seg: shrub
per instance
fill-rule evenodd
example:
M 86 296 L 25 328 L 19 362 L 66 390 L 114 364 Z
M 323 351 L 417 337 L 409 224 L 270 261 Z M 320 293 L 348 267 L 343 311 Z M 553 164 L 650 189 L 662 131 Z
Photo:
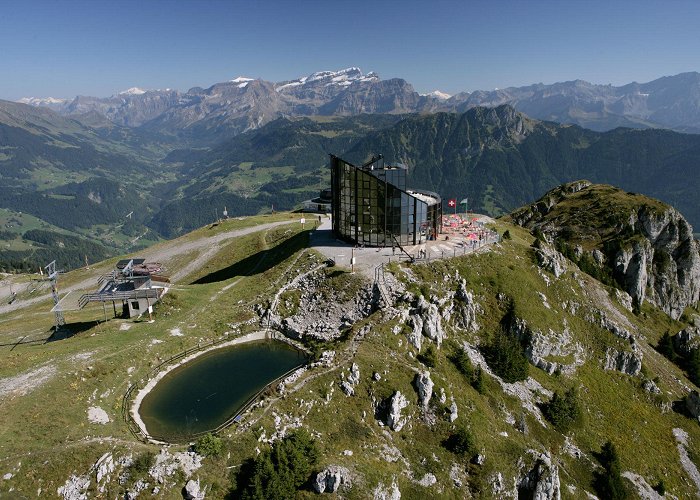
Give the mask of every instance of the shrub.
M 503 234 L 502 238 L 504 239 L 502 240 L 511 240 L 512 238 L 512 237 L 509 230 L 506 230 Z
M 473 368 L 470 360 L 465 350 L 458 347 L 455 351 L 450 357 L 450 361 L 454 364 L 458 371 L 466 377 L 471 380 L 473 375 Z
M 524 354 L 523 349 L 518 339 L 501 328 L 498 328 L 490 343 L 483 348 L 483 354 L 490 368 L 506 382 L 511 383 L 527 379 L 528 375 L 528 361 Z
M 437 363 L 437 353 L 433 345 L 429 345 L 424 351 L 417 355 L 417 359 L 426 366 L 430 368 L 434 368 Z
M 194 448 L 196 452 L 201 455 L 213 457 L 221 454 L 223 450 L 223 442 L 220 438 L 210 433 L 208 433 L 203 436 L 195 443 Z
M 155 461 L 155 454 L 149 451 L 139 454 L 134 460 L 128 468 L 130 475 L 132 479 L 138 476 L 142 476 L 148 473 L 149 469 L 154 465 Z
M 673 340 L 668 331 L 666 331 L 659 341 L 657 345 L 657 350 L 664 356 L 672 362 L 676 361 L 677 355 L 674 348 Z
M 666 491 L 665 484 L 663 480 L 660 480 L 653 488 L 660 496 L 664 496 Z
M 562 397 L 559 393 L 555 393 L 549 402 L 544 405 L 543 411 L 546 418 L 561 432 L 566 432 L 580 424 L 583 415 L 577 393 L 575 389 L 571 387 Z
M 242 467 L 236 479 L 238 484 L 243 486 L 242 491 L 236 497 L 247 499 L 294 498 L 297 490 L 307 481 L 318 461 L 319 453 L 311 436 L 304 430 L 299 430 L 274 443 L 271 449 L 263 451 L 256 457 L 247 461 Z
M 476 391 L 483 395 L 485 391 L 483 372 L 481 366 L 477 366 L 476 371 L 475 369 L 474 376 L 472 381 L 472 385 Z
M 477 450 L 474 437 L 470 430 L 464 427 L 458 427 L 447 439 L 444 444 L 447 449 L 467 460 L 477 453 Z
M 615 500 L 623 500 L 629 497 L 626 487 L 621 476 L 621 467 L 618 454 L 614 445 L 611 441 L 607 441 L 603 446 L 598 458 L 603 468 L 603 472 L 597 472 L 594 482 L 594 486 L 600 498 Z

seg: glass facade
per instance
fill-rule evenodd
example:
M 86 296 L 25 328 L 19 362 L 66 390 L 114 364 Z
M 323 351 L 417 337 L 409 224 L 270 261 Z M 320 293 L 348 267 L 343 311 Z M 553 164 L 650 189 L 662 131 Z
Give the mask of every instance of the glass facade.
M 385 166 L 381 156 L 359 167 L 337 157 L 330 155 L 333 230 L 337 237 L 356 244 L 371 246 L 413 245 L 435 237 L 440 231 L 441 215 L 441 204 L 439 196 L 433 193 L 418 191 L 410 191 L 406 189 L 406 178 L 407 170 L 405 166 Z

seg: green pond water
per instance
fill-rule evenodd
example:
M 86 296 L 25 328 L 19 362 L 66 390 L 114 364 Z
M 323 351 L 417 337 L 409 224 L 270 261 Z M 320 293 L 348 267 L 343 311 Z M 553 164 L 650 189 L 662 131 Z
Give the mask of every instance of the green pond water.
M 169 372 L 144 398 L 139 409 L 139 413 L 150 435 L 165 440 L 182 439 L 197 433 L 212 430 L 236 414 L 245 402 L 269 383 L 293 368 L 302 365 L 306 359 L 304 353 L 283 342 L 271 340 L 261 340 L 236 345 L 211 351 Z

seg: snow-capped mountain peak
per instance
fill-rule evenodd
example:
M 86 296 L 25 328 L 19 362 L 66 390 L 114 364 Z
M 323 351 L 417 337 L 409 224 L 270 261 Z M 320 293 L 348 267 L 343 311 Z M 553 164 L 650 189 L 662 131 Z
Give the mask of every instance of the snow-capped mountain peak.
M 374 72 L 370 72 L 366 75 L 362 73 L 361 69 L 356 67 L 351 67 L 336 71 L 319 71 L 292 81 L 282 82 L 275 87 L 277 91 L 302 85 L 307 85 L 312 84 L 330 86 L 348 86 L 356 82 L 360 82 L 379 81 L 379 76 Z
M 452 97 L 450 94 L 445 93 L 438 90 L 435 90 L 431 92 L 426 94 L 421 94 L 421 96 L 427 96 L 436 98 L 440 100 L 446 100 Z
M 36 106 L 43 106 L 64 104 L 68 99 L 48 97 L 43 98 L 31 97 L 25 97 L 18 100 L 19 103 L 28 104 Z
M 119 92 L 118 95 L 141 95 L 147 92 L 146 90 L 137 87 L 133 87 L 126 90 Z

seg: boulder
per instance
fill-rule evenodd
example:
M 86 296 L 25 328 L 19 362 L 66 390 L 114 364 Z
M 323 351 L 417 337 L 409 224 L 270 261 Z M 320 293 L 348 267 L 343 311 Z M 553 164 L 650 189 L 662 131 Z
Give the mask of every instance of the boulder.
M 331 465 L 317 474 L 313 481 L 313 488 L 318 493 L 335 493 L 342 484 L 351 485 L 350 474 L 348 469 L 344 467 L 336 465 Z
M 201 500 L 205 498 L 205 494 L 200 488 L 200 483 L 199 479 L 195 480 L 189 479 L 185 486 L 183 495 L 186 500 Z
M 434 384 L 430 377 L 430 373 L 427 371 L 416 375 L 415 382 L 415 386 L 418 393 L 420 405 L 425 409 L 428 407 L 430 399 L 432 396 Z
M 423 321 L 419 315 L 415 314 L 411 316 L 411 322 L 413 329 L 408 335 L 408 342 L 420 351 L 422 343 Z
M 394 431 L 400 431 L 406 422 L 406 417 L 401 415 L 401 411 L 410 404 L 404 395 L 400 391 L 396 391 L 390 401 L 390 407 L 386 422 L 390 429 Z
M 453 399 L 451 406 L 450 407 L 450 414 L 449 418 L 450 422 L 454 422 L 458 417 L 458 408 L 456 403 Z
M 439 348 L 445 336 L 445 333 L 442 327 L 442 320 L 436 304 L 430 304 L 427 310 L 423 315 L 423 334 L 430 339 L 436 342 Z
M 353 396 L 354 394 L 354 388 L 351 384 L 346 381 L 342 381 L 340 385 L 341 389 L 346 396 Z
M 426 473 L 423 477 L 422 479 L 417 482 L 420 486 L 426 487 L 430 487 L 434 485 L 437 481 L 437 479 L 434 474 L 430 473 Z
M 560 500 L 561 496 L 561 490 L 557 466 L 553 464 L 549 455 L 547 453 L 539 455 L 532 469 L 519 483 L 519 491 L 527 492 L 529 497 L 535 500 Z
M 348 378 L 348 382 L 353 385 L 355 385 L 359 383 L 360 379 L 360 372 L 359 367 L 356 363 L 352 363 L 350 374 Z

